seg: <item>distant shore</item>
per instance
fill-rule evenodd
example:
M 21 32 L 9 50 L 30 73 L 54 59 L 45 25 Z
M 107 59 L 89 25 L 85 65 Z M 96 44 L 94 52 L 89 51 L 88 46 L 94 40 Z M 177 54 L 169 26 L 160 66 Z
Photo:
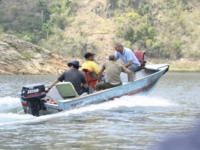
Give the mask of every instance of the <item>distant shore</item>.
M 159 63 L 164 64 L 162 63 L 170 64 L 169 72 L 200 72 L 200 60 L 192 59 L 183 59 L 172 61 L 173 60 L 161 59 L 149 59 L 149 62 L 147 58 L 147 64 L 155 64 Z
M 151 64 L 168 64 L 170 65 L 169 72 L 183 72 L 181 73 L 188 72 L 196 72 L 200 73 L 200 60 L 183 59 L 172 61 L 173 60 L 161 59 L 147 59 L 149 58 L 145 59 L 147 61 L 146 65 Z M 21 74 L 26 75 L 46 75 L 46 73 L 43 74 L 42 72 L 38 73 L 39 72 L 33 72 L 35 73 L 28 71 L 30 72 L 21 73 L 17 73 L 14 71 L 12 72 L 11 70 L 9 73 L 3 72 L 2 73 L 0 69 L 0 75 L 16 74 L 21 75 Z M 103 61 L 99 61 L 99 67 L 103 66 L 102 65 L 106 60 L 104 59 Z M 49 75 L 56 75 L 56 73 L 48 72 Z M 60 68 L 60 72 L 61 72 L 66 69 L 64 69 L 63 66 L 61 70 Z M 85 61 L 83 60 L 76 58 L 81 62 Z M 67 65 L 66 68 L 67 69 L 68 69 Z
M 199 72 L 200 74 L 200 69 L 183 69 L 175 68 L 171 68 L 170 67 L 169 72 Z

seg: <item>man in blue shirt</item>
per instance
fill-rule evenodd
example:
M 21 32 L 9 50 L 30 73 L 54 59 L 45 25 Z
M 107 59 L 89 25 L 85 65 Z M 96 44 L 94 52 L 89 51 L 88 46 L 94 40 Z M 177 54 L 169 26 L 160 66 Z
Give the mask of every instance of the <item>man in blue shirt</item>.
M 134 54 L 133 51 L 128 48 L 124 47 L 120 42 L 116 42 L 118 43 L 115 43 L 115 50 L 116 50 L 115 54 L 115 58 L 118 59 L 120 58 L 123 62 L 125 67 L 129 69 L 133 74 L 133 76 L 135 72 L 139 70 L 141 65 L 140 63 Z M 129 77 L 128 80 L 130 81 Z

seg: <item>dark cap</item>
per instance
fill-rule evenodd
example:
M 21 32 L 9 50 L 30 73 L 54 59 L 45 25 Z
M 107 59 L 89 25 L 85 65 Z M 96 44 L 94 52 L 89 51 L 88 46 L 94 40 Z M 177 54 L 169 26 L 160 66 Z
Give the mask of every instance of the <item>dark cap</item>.
M 75 61 L 77 60 L 70 62 L 69 61 L 68 66 L 71 67 L 73 65 L 78 67 L 82 67 L 79 65 L 79 61 Z
M 91 56 L 94 56 L 95 54 L 87 52 L 84 56 L 86 60 L 87 59 Z

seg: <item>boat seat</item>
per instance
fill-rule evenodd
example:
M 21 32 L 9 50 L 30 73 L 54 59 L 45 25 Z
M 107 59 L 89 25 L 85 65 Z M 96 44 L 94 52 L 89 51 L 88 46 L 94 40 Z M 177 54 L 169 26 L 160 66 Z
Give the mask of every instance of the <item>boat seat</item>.
M 141 65 L 140 69 L 143 69 L 145 66 L 146 62 L 144 58 L 145 52 L 137 50 L 134 50 L 134 53 L 136 57 L 140 63 Z
M 71 83 L 72 82 L 60 82 L 55 85 L 57 89 L 57 90 L 59 93 L 63 98 L 64 99 L 68 99 L 72 98 L 77 97 L 79 96 L 74 87 Z

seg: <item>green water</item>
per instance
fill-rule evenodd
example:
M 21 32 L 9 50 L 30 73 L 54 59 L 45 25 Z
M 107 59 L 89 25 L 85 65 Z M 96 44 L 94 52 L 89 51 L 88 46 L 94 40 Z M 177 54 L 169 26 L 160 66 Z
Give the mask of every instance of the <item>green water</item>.
M 56 150 L 65 149 L 129 149 L 139 150 L 150 149 L 165 139 L 167 135 L 181 133 L 189 128 L 192 128 L 199 121 L 200 103 L 199 99 L 200 73 L 166 73 L 157 84 L 155 89 L 148 96 L 133 97 L 127 96 L 117 99 L 114 101 L 86 107 L 51 115 L 39 117 L 35 117 L 28 115 L 24 115 L 21 105 L 17 97 L 17 94 L 21 89 L 23 85 L 35 83 L 42 83 L 46 85 L 51 83 L 57 76 L 17 76 L 13 75 L 9 76 L 4 75 L 0 76 L 0 91 L 1 95 L 0 100 L 0 149 L 52 149 Z

